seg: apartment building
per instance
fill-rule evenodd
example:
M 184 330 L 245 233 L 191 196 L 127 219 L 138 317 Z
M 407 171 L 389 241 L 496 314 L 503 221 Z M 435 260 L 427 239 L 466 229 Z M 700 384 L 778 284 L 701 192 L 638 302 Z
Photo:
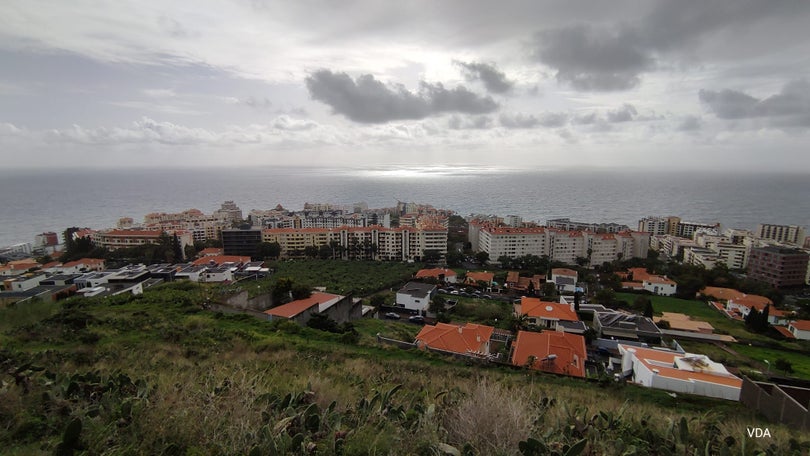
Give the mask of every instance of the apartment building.
M 769 239 L 784 243 L 788 243 L 801 246 L 805 241 L 805 232 L 804 227 L 793 225 L 761 224 L 757 226 L 756 232 L 756 236 L 763 239 Z
M 590 231 L 596 233 L 617 233 L 631 230 L 627 225 L 610 222 L 611 223 L 598 223 L 571 221 L 570 218 L 558 218 L 547 220 L 546 225 L 548 228 L 552 228 L 560 230 L 573 231 Z
M 600 234 L 584 231 L 569 231 L 540 227 L 527 227 L 517 228 L 506 226 L 497 226 L 483 222 L 472 221 L 470 225 L 468 238 L 474 250 L 487 252 L 490 258 L 496 259 L 502 256 L 515 258 L 526 255 L 547 256 L 552 260 L 575 265 L 578 258 L 590 258 L 591 264 L 600 264 L 622 258 L 646 258 L 650 244 L 650 234 L 641 232 L 624 232 L 612 234 Z
M 804 285 L 807 279 L 808 262 L 810 258 L 810 254 L 798 249 L 773 246 L 767 247 L 751 248 L 748 265 L 748 277 L 768 283 L 777 288 Z
M 139 230 L 135 229 L 129 230 L 111 229 L 94 232 L 90 235 L 93 243 L 96 246 L 105 248 L 109 250 L 116 250 L 122 248 L 134 247 L 146 244 L 155 244 L 160 242 L 161 235 L 165 233 L 170 236 L 177 235 L 182 251 L 186 246 L 193 245 L 194 241 L 191 232 L 184 230 L 167 231 L 159 230 Z
M 695 233 L 701 231 L 718 234 L 720 227 L 720 223 L 704 223 L 684 221 L 679 217 L 675 216 L 670 216 L 666 217 L 647 217 L 639 220 L 638 227 L 639 231 L 649 232 L 652 235 L 668 235 L 691 239 Z
M 303 257 L 303 250 L 310 246 L 318 247 L 329 246 L 334 250 L 334 254 L 347 259 L 374 259 L 404 261 L 419 259 L 425 256 L 425 252 L 430 250 L 438 252 L 442 258 L 447 252 L 447 229 L 440 226 L 426 227 L 421 229 L 412 227 L 388 228 L 376 226 L 366 227 L 342 227 L 338 228 L 266 229 L 262 231 L 262 242 L 278 243 L 281 247 L 281 257 L 286 258 Z

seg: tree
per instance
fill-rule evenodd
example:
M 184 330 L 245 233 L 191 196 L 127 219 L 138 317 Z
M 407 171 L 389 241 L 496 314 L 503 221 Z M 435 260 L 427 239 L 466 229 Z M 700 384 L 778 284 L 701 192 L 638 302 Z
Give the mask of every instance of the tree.
M 197 251 L 194 245 L 187 245 L 184 247 L 184 251 L 185 259 L 188 260 L 195 258 L 197 254 Z
M 439 314 L 445 312 L 445 307 L 446 301 L 444 297 L 437 295 L 431 301 L 428 309 L 431 313 L 435 314 Z
M 318 256 L 319 252 L 319 248 L 313 245 L 309 245 L 304 248 L 304 255 L 309 258 L 315 258 Z
M 300 300 L 308 298 L 311 296 L 311 289 L 308 285 L 304 284 L 293 284 L 290 291 L 294 300 Z
M 792 367 L 792 363 L 789 361 L 783 358 L 777 358 L 774 363 L 774 367 L 777 369 L 784 371 L 784 372 L 789 374 L 794 372 Z
M 506 269 L 511 269 L 512 267 L 512 259 L 505 255 L 501 255 L 503 256 L 498 257 L 497 261 L 501 266 L 501 268 Z
M 582 299 L 583 293 L 580 291 L 575 291 L 574 296 L 575 312 L 579 312 L 580 310 L 580 304 Z
M 555 283 L 551 282 L 547 282 L 543 284 L 542 292 L 543 290 L 543 295 L 547 297 L 553 297 L 557 295 L 557 287 Z
M 604 305 L 609 306 L 613 304 L 615 300 L 615 293 L 612 289 L 608 288 L 603 289 L 598 291 L 595 296 L 596 301 Z
M 276 242 L 270 243 L 266 242 L 262 242 L 258 244 L 257 252 L 260 258 L 265 259 L 275 259 L 279 257 L 281 253 L 281 245 Z
M 424 262 L 429 263 L 438 263 L 441 259 L 441 255 L 440 250 L 430 249 L 425 250 L 422 258 Z
M 385 305 L 385 296 L 383 295 L 377 294 L 379 295 L 374 295 L 369 299 L 370 304 L 376 308 L 378 308 L 384 305 Z
M 489 255 L 486 251 L 482 251 L 475 254 L 475 258 L 478 263 L 483 265 L 484 264 L 489 260 Z
M 323 260 L 328 259 L 333 255 L 333 250 L 329 245 L 323 244 L 325 245 L 321 245 L 318 249 L 318 257 Z
M 648 318 L 652 319 L 653 317 L 654 311 L 653 306 L 651 300 L 647 299 L 646 298 L 646 302 L 644 304 L 644 308 L 643 315 Z
M 172 249 L 172 253 L 175 261 L 181 261 L 184 257 L 184 252 L 177 234 L 174 234 L 171 241 Z
M 527 296 L 534 296 L 536 291 L 535 289 L 534 280 L 530 280 L 528 285 L 527 288 Z
M 448 266 L 459 266 L 464 259 L 463 253 L 453 250 L 448 252 L 446 256 L 446 262 Z

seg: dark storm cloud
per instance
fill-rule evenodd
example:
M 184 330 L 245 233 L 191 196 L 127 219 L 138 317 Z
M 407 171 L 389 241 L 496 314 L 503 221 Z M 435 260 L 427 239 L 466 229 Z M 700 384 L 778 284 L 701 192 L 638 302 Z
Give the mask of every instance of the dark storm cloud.
M 557 69 L 556 77 L 559 81 L 569 83 L 576 89 L 589 91 L 593 90 L 602 91 L 625 90 L 636 86 L 640 82 L 638 75 L 652 67 L 654 62 L 651 56 L 638 45 L 638 37 L 629 29 L 614 30 L 586 25 L 577 25 L 541 32 L 535 36 L 534 58 Z
M 740 119 L 763 118 L 768 120 L 771 125 L 778 126 L 810 126 L 810 83 L 803 80 L 788 82 L 779 93 L 766 98 L 760 99 L 740 91 L 725 89 L 720 91 L 702 90 L 698 94 L 700 101 L 706 104 L 717 117 L 723 119 Z
M 369 74 L 359 76 L 354 81 L 347 73 L 337 73 L 327 70 L 320 70 L 306 78 L 306 85 L 311 97 L 330 106 L 335 113 L 343 115 L 356 122 L 367 123 L 383 123 L 394 120 L 411 119 L 422 119 L 432 115 L 448 112 L 455 112 L 469 114 L 485 114 L 498 110 L 498 104 L 490 97 L 482 97 L 461 86 L 448 90 L 441 84 L 421 83 L 419 93 L 413 93 L 401 85 L 386 85 Z
M 507 79 L 505 74 L 497 69 L 494 64 L 455 61 L 455 63 L 463 69 L 466 80 L 470 82 L 477 81 L 481 81 L 488 92 L 500 94 L 506 93 L 510 91 L 514 85 L 514 82 Z

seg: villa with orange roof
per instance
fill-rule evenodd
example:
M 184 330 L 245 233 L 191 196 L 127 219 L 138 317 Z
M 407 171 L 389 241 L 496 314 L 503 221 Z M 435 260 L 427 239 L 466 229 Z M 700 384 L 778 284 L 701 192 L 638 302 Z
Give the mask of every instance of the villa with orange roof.
M 775 308 L 769 299 L 754 295 L 750 295 L 732 299 L 726 302 L 725 308 L 728 313 L 733 314 L 738 314 L 743 320 L 750 313 L 751 309 L 755 309 L 762 313 L 767 306 L 768 308 L 768 322 L 773 325 L 783 325 L 787 324 L 792 313 Z
M 525 331 L 519 331 L 512 348 L 511 363 L 516 366 L 527 366 L 532 369 L 541 370 L 547 372 L 585 378 L 585 363 L 587 354 L 584 336 L 557 331 L 544 331 L 540 333 Z
M 454 270 L 445 268 L 434 268 L 432 269 L 421 269 L 415 274 L 415 278 L 419 279 L 430 278 L 449 283 L 456 283 L 457 274 Z
M 810 340 L 810 320 L 798 320 L 788 323 L 788 329 L 793 336 L 797 339 L 806 340 Z
M 268 320 L 283 319 L 291 320 L 301 325 L 306 325 L 314 312 L 323 313 L 339 323 L 349 321 L 360 317 L 362 313 L 362 307 L 359 302 L 354 300 L 350 297 L 321 292 L 314 292 L 307 298 L 293 301 L 264 311 Z
M 737 401 L 742 387 L 742 380 L 728 372 L 722 364 L 713 361 L 704 355 L 677 352 L 669 350 L 645 348 L 621 344 L 617 347 L 622 357 L 622 375 L 643 386 L 681 393 L 685 393 Z
M 221 265 L 227 263 L 246 264 L 252 261 L 249 256 L 228 255 L 219 255 L 217 256 L 205 256 L 198 259 L 192 262 L 193 265 Z
M 102 271 L 105 267 L 105 260 L 96 258 L 83 258 L 81 259 L 65 263 L 58 267 L 59 272 L 65 274 L 93 271 Z
M 520 302 L 513 305 L 514 314 L 517 316 L 526 315 L 530 325 L 545 329 L 560 330 L 576 333 L 583 333 L 587 330 L 586 326 L 579 318 L 571 304 L 543 301 L 538 298 L 530 297 L 522 297 Z
M 670 296 L 675 294 L 677 290 L 677 283 L 667 277 L 648 273 L 647 268 L 629 268 L 628 272 L 619 274 L 624 280 L 621 285 L 626 288 L 639 289 L 645 290 L 657 295 L 666 296 Z
M 492 286 L 494 279 L 495 274 L 493 272 L 483 271 L 468 271 L 466 274 L 464 283 L 467 284 L 475 285 L 479 282 L 485 282 L 488 286 Z
M 485 357 L 490 354 L 490 339 L 494 331 L 494 327 L 469 323 L 462 325 L 438 323 L 434 325 L 425 325 L 415 338 L 415 342 L 420 349 L 432 349 L 473 356 Z

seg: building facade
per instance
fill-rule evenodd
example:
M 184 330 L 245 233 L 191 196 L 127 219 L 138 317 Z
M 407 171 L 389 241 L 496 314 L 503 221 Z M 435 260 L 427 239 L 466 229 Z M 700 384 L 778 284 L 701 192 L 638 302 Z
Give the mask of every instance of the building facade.
M 765 282 L 777 288 L 805 285 L 807 277 L 808 263 L 810 255 L 802 250 L 782 247 L 770 246 L 771 247 L 751 248 L 748 265 L 748 277 Z

